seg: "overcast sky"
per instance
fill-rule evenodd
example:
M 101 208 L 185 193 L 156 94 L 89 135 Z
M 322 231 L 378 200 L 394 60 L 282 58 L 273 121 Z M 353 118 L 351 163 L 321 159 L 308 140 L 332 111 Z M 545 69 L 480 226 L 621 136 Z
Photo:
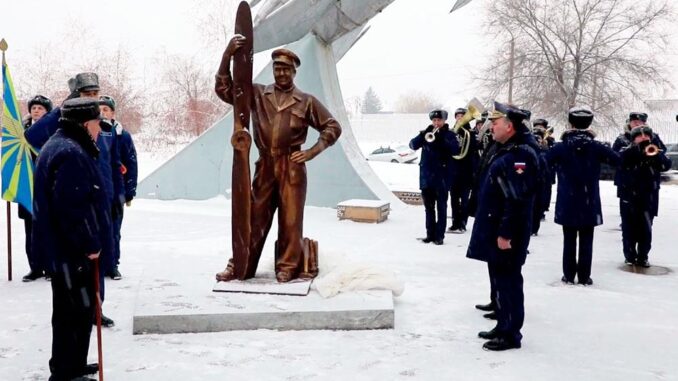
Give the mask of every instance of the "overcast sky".
M 372 28 L 347 54 L 338 66 L 344 97 L 362 96 L 371 85 L 389 109 L 401 94 L 413 90 L 428 92 L 449 107 L 457 107 L 476 94 L 472 81 L 472 69 L 483 62 L 496 43 L 484 35 L 483 20 L 485 0 L 474 0 L 471 4 L 452 14 L 448 13 L 455 0 L 396 0 L 372 21 Z M 171 52 L 204 55 L 208 62 L 214 62 L 215 71 L 222 51 L 205 49 L 197 15 L 211 9 L 196 9 L 196 2 L 119 0 L 107 2 L 81 0 L 43 1 L 11 1 L 2 7 L 4 17 L 0 25 L 0 36 L 6 38 L 9 44 L 8 59 L 11 65 L 13 59 L 22 62 L 40 46 L 48 45 L 63 53 L 64 60 L 69 61 L 68 52 L 80 48 L 78 41 L 65 37 L 85 28 L 88 34 L 81 39 L 105 42 L 101 50 L 116 49 L 119 44 L 126 46 L 133 55 L 137 79 L 146 70 L 153 70 L 150 59 L 161 49 Z M 678 98 L 678 23 L 673 23 L 671 51 L 656 53 L 673 62 L 671 81 L 676 88 L 665 91 L 657 97 Z

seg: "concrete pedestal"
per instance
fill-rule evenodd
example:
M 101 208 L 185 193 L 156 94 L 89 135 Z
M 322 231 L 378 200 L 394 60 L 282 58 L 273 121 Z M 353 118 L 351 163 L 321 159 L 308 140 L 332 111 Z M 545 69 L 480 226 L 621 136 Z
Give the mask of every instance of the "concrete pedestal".
M 324 299 L 313 289 L 307 296 L 298 296 L 220 292 L 212 292 L 213 280 L 207 277 L 182 275 L 182 279 L 149 279 L 141 283 L 137 298 L 133 320 L 133 334 L 158 334 L 187 333 L 266 329 L 283 330 L 346 330 L 389 329 L 394 327 L 394 310 L 392 292 L 382 290 L 355 292 L 339 295 L 333 298 Z

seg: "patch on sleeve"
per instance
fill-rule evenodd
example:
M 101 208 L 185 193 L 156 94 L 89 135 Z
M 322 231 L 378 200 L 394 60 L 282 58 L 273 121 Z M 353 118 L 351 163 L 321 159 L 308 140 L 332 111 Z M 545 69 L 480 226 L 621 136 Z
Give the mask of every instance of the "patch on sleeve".
M 520 174 L 524 173 L 524 172 L 526 168 L 526 163 L 524 162 L 515 162 L 514 165 L 514 169 L 516 173 Z

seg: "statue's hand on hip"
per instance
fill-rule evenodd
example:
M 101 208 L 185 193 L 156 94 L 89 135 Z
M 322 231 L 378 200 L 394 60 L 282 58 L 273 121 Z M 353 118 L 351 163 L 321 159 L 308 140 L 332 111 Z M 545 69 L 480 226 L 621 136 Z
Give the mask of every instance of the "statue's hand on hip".
M 290 155 L 290 159 L 292 162 L 300 164 L 313 159 L 314 157 L 318 155 L 319 151 L 313 148 L 294 152 Z

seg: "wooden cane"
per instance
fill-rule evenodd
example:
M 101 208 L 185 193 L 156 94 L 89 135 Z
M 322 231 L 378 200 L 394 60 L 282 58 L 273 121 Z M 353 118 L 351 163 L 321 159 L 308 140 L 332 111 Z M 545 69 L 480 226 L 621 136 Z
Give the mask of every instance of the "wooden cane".
M 94 270 L 95 294 L 96 298 L 95 303 L 95 309 L 97 332 L 98 358 L 98 365 L 99 381 L 104 381 L 103 368 L 103 359 L 102 336 L 101 305 L 100 290 L 99 267 L 99 260 L 97 257 L 94 261 Z

